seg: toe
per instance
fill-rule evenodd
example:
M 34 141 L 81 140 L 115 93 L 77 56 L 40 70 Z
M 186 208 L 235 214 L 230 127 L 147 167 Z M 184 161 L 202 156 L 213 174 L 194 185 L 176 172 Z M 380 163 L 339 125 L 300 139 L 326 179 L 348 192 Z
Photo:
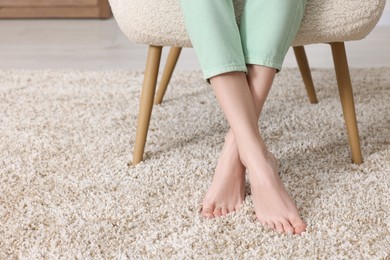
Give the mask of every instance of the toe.
M 288 220 L 283 220 L 282 222 L 283 228 L 286 233 L 294 234 L 294 229 L 293 227 Z
M 207 218 L 214 218 L 214 217 L 213 213 L 214 209 L 209 207 L 207 208 L 203 208 L 202 213 L 203 216 Z
M 290 220 L 290 224 L 291 222 L 293 229 L 294 227 L 294 234 L 300 234 L 306 231 L 306 225 L 299 217 L 298 219 Z
M 229 213 L 227 207 L 223 207 L 222 206 L 221 211 L 222 216 L 225 216 Z
M 237 211 L 241 209 L 242 205 L 242 203 L 235 205 L 234 210 Z
M 231 213 L 235 211 L 235 208 L 233 207 L 229 207 L 228 209 L 228 213 Z
M 284 229 L 283 224 L 280 222 L 275 222 L 275 225 L 276 231 L 280 233 L 284 233 L 285 232 Z
M 264 228 L 268 228 L 267 222 L 266 221 L 262 219 L 257 217 L 257 220 L 261 223 Z
M 221 208 L 219 207 L 217 207 L 215 208 L 213 213 L 214 217 L 218 217 L 222 216 Z
M 275 224 L 271 221 L 267 221 L 266 224 L 267 222 L 267 227 L 273 230 L 275 230 Z

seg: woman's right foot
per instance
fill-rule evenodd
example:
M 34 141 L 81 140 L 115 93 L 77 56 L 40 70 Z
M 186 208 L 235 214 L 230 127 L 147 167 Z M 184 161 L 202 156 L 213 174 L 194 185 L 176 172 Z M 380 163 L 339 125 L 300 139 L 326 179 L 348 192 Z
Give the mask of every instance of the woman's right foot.
M 239 156 L 236 144 L 235 144 L 233 135 L 230 130 L 225 139 L 225 143 L 218 162 L 212 183 L 202 203 L 202 216 L 209 218 L 219 217 L 238 210 L 241 206 L 245 197 L 245 168 L 241 162 Z

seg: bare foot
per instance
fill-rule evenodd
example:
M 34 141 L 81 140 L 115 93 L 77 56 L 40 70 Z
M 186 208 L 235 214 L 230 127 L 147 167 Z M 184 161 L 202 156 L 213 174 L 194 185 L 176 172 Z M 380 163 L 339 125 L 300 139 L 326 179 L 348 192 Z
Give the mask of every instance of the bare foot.
M 235 145 L 233 135 L 230 130 L 225 139 L 225 143 L 218 162 L 212 183 L 202 203 L 202 214 L 204 217 L 211 218 L 223 216 L 239 209 L 245 197 L 245 168 L 241 162 L 239 156 L 236 144 Z
M 266 227 L 276 230 L 281 233 L 287 233 L 300 234 L 306 230 L 306 225 L 301 218 L 297 208 L 295 204 L 285 189 L 278 174 L 278 169 L 276 157 L 271 153 L 269 152 L 263 159 L 258 161 L 257 167 L 253 168 L 254 170 L 249 169 L 248 175 L 251 186 L 251 191 L 257 219 Z

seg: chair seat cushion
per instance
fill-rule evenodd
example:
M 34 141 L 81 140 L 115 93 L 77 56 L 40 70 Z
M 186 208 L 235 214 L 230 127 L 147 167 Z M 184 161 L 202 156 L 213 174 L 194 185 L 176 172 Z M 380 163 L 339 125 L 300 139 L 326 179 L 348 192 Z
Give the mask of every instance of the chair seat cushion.
M 293 43 L 293 46 L 312 44 L 317 43 L 338 42 L 355 40 L 359 40 L 367 36 L 377 23 L 383 11 L 385 4 L 385 0 L 307 0 L 306 10 L 302 22 L 301 27 Z M 115 18 L 119 26 L 126 36 L 134 42 L 160 46 L 192 47 L 190 40 L 187 33 L 180 7 L 179 0 L 110 0 L 110 4 Z M 242 7 L 244 0 L 234 0 L 238 24 L 239 23 L 242 11 Z

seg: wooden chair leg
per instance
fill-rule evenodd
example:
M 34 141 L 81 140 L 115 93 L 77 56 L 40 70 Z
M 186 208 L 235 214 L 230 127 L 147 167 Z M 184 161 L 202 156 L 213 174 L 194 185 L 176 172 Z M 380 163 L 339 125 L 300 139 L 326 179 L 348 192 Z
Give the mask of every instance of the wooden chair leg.
M 162 101 L 166 91 L 168 85 L 176 65 L 182 49 L 181 47 L 171 47 L 167 60 L 162 76 L 156 96 L 154 102 L 154 104 L 161 104 Z
M 154 98 L 159 69 L 162 50 L 162 46 L 156 46 L 150 45 L 149 47 L 146 64 L 143 84 L 140 102 L 136 135 L 135 147 L 134 148 L 132 165 L 135 165 L 142 161 L 149 126 L 153 105 L 153 100 Z
M 363 162 L 362 157 L 360 144 L 357 124 L 354 101 L 352 88 L 347 59 L 344 42 L 335 42 L 330 44 L 332 51 L 338 86 L 342 107 L 346 125 L 352 156 L 352 161 L 357 164 L 361 164 Z
M 302 78 L 306 88 L 310 103 L 314 104 L 318 102 L 312 78 L 311 73 L 306 54 L 304 47 L 305 46 L 295 46 L 297 47 L 293 47 L 293 48 L 295 55 L 299 68 Z

